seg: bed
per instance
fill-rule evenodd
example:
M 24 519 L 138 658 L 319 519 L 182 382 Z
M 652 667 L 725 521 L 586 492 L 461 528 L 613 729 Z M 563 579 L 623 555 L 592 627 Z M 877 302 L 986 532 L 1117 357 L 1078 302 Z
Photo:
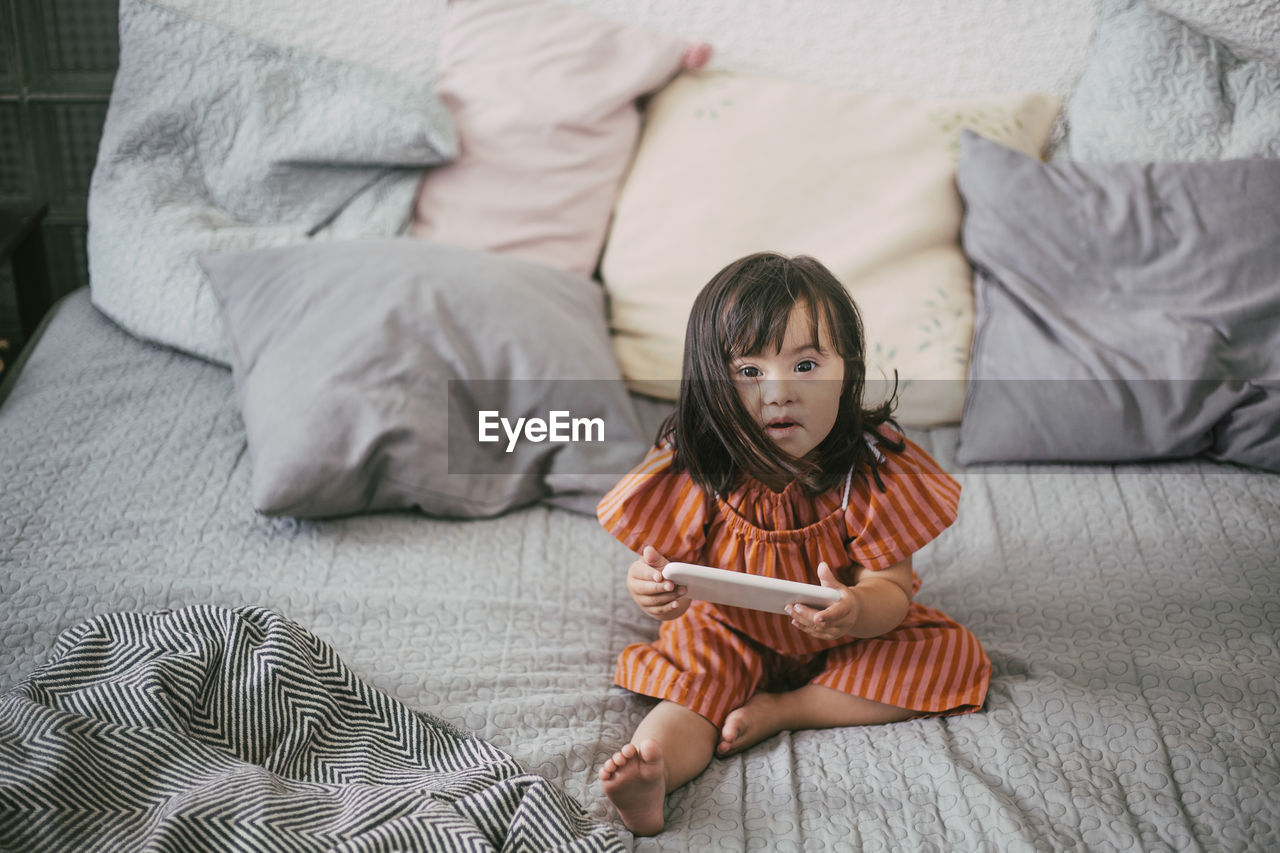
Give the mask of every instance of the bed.
M 435 63 L 438 50 L 396 20 L 439 35 L 443 9 L 386 2 L 359 28 L 334 5 L 334 20 L 301 22 L 280 3 L 238 30 L 237 5 L 124 0 L 121 66 L 89 209 L 95 283 L 59 302 L 0 394 L 0 787 L 0 847 L 169 848 L 635 850 L 1271 850 L 1280 847 L 1280 479 L 1275 410 L 1280 215 L 1275 203 L 1280 78 L 1276 20 L 1224 4 L 1059 2 L 1034 13 L 1000 0 L 962 11 L 923 1 L 912 20 L 878 7 L 739 13 L 734 4 L 577 4 L 608 19 L 680 36 L 645 42 L 655 65 L 596 230 L 535 260 L 500 246 L 456 247 L 492 234 L 410 211 L 462 191 L 466 173 L 426 194 L 422 171 L 466 158 L 468 132 L 456 78 L 436 81 L 449 97 L 416 115 L 433 133 L 403 139 L 415 156 L 341 163 L 321 145 L 304 199 L 238 197 L 225 187 L 244 152 L 167 161 L 164 146 L 137 148 L 148 101 L 131 82 L 174 45 L 132 56 L 157 38 L 218 39 L 228 63 L 286 61 L 238 41 L 310 46 L 294 104 L 329 93 L 336 78 L 362 91 Z M 901 370 L 907 431 L 963 483 L 959 522 L 917 556 L 922 599 L 974 630 L 995 665 L 985 707 L 971 715 L 872 727 L 784 733 L 712 766 L 669 799 L 665 832 L 633 839 L 604 798 L 596 773 L 650 706 L 611 684 L 617 652 L 657 633 L 620 583 L 631 554 L 599 527 L 590 510 L 668 411 L 659 364 L 672 343 L 645 320 L 676 310 L 655 280 L 681 261 L 677 243 L 686 221 L 654 221 L 655 185 L 707 171 L 676 106 L 685 98 L 722 112 L 751 98 L 796 109 L 860 80 L 893 98 L 985 96 L 981 120 L 948 130 L 954 226 L 944 240 L 962 260 L 965 304 L 943 286 L 920 297 L 939 323 L 868 309 L 872 355 Z M 440 437 L 488 405 L 546 409 L 548 374 L 576 390 L 565 408 L 594 406 L 623 436 L 611 445 L 472 455 Z M 1136 264 L 1125 291 L 1054 293 L 1051 282 L 1123 263 L 1124 251 L 1153 252 L 1142 207 L 1145 189 L 1164 180 L 1200 199 L 1228 186 L 1216 214 L 1233 247 L 1205 225 L 1166 264 Z M 403 418 L 432 425 L 424 437 L 398 421 L 369 436 L 368 417 L 402 417 L 397 408 L 355 409 L 390 382 L 398 395 L 430 398 Z M 939 363 L 897 358 L 873 329 L 897 322 L 922 326 Z M 446 310 L 481 343 L 387 321 L 423 304 Z M 345 357 L 358 344 L 335 331 L 334 315 L 378 329 L 368 362 Z M 1217 123 L 1188 114 L 1193 71 L 1212 76 Z M 688 38 L 715 44 L 711 74 L 678 72 Z M 1112 210 L 1107 252 L 1082 262 L 1078 243 Z M 736 221 L 696 242 L 725 252 L 760 223 Z M 382 69 L 335 72 L 332 63 L 368 57 L 370 32 L 379 32 Z M 380 371 L 412 332 L 429 358 Z M 208 166 L 204 190 L 188 194 L 175 162 Z M 582 326 L 613 321 L 607 365 Z M 1155 87 L 1130 102 L 1114 80 L 1131 72 Z M 496 299 L 540 334 L 489 319 Z M 307 407 L 345 382 L 354 390 L 339 408 Z M 1145 327 L 1178 346 L 1128 348 Z M 1169 60 L 1172 43 L 1210 58 L 1199 64 Z M 910 34 L 919 53 L 913 66 L 890 37 Z M 867 50 L 844 62 L 835 32 Z M 274 281 L 300 303 L 262 301 Z M 1032 252 L 1015 228 L 1036 215 Z M 404 378 L 427 365 L 440 389 Z M 472 469 L 493 458 L 517 469 Z M 954 256 L 927 277 L 945 280 Z

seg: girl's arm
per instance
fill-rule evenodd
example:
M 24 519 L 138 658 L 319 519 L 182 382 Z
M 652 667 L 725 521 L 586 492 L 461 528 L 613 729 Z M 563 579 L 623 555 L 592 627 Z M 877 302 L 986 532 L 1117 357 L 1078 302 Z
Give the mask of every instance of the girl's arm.
M 910 604 L 913 577 L 911 557 L 901 562 L 884 570 L 872 571 L 859 568 L 854 572 L 854 584 L 848 587 L 837 580 L 834 573 L 825 562 L 819 564 L 818 575 L 823 586 L 841 590 L 841 599 L 821 610 L 799 604 L 789 608 L 793 626 L 823 640 L 843 637 L 868 638 L 879 636 L 898 627 L 905 618 Z

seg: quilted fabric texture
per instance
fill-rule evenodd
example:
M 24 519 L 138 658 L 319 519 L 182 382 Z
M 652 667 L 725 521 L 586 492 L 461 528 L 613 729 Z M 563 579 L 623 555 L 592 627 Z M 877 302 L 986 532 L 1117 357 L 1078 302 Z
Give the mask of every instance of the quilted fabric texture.
M 1064 158 L 1093 161 L 1145 161 L 1280 157 L 1280 57 L 1270 60 L 1238 55 L 1222 43 L 1139 0 L 1105 0 L 1090 58 L 1065 110 L 1070 130 L 1059 152 Z M 1271 4 L 1239 4 L 1260 11 L 1270 5 L 1272 29 L 1280 29 L 1280 12 Z M 1271 52 L 1280 51 L 1280 31 Z M 1165 3 L 1166 8 L 1201 4 Z
M 846 285 L 861 310 L 867 337 L 869 397 L 878 398 L 896 369 L 901 381 L 898 417 L 903 424 L 926 425 L 959 420 L 973 316 L 970 269 L 958 243 L 962 204 L 953 184 L 959 131 L 976 127 L 1034 156 L 1040 155 L 1058 111 L 1057 97 L 1031 94 L 934 101 L 853 91 L 738 74 L 682 74 L 651 101 L 640 146 L 619 198 L 600 270 L 609 293 L 615 348 L 626 378 L 638 392 L 671 398 L 680 378 L 685 324 L 696 295 L 715 272 L 734 259 L 759 250 L 816 256 Z
M 595 269 L 618 185 L 630 159 L 641 124 L 636 99 L 660 87 L 678 71 L 686 43 L 656 32 L 623 24 L 551 0 L 459 0 L 451 5 L 442 50 L 439 90 L 456 121 L 461 139 L 461 155 L 450 164 L 427 172 L 418 195 L 413 234 L 421 238 L 508 254 L 589 276 Z
M 145 0 L 122 0 L 120 7 L 120 60 L 89 194 L 89 266 L 95 304 L 137 335 L 224 363 L 228 354 L 216 305 L 195 256 L 202 252 L 299 243 L 310 238 L 397 234 L 407 227 L 413 194 L 423 166 L 445 160 L 457 152 L 452 118 L 426 87 L 357 65 L 266 44 Z
M 1280 471 L 1280 278 L 1280 161 L 1262 159 L 1187 163 L 1127 164 L 1043 163 L 966 131 L 957 182 L 967 205 L 962 242 L 975 267 L 978 314 L 961 434 L 960 461 L 1119 461 L 1204 455 Z
M 1280 4 L 1273 0 L 1147 0 L 1149 5 L 1179 18 L 1197 30 L 1221 42 L 1239 55 L 1265 59 L 1274 63 L 1280 63 Z
M 748 15 L 741 0 L 569 0 L 573 5 L 610 18 L 714 44 L 713 64 L 719 69 L 923 97 L 950 97 L 975 93 L 1037 91 L 1068 95 L 1083 66 L 1096 22 L 1099 0 L 1054 0 L 1032 4 L 1019 0 L 908 0 L 899 4 L 870 0 L 752 0 Z M 433 73 L 448 3 L 416 0 L 377 0 L 356 5 L 346 0 L 315 0 L 303 6 L 291 0 L 163 0 L 165 5 L 184 8 L 237 29 L 258 33 L 275 42 L 305 46 L 332 56 L 426 77 Z M 1233 5 L 1255 5 L 1249 0 L 1220 0 Z
M 590 512 L 599 498 L 648 448 L 609 346 L 600 287 L 582 276 L 500 255 L 402 237 L 335 242 L 208 256 L 202 259 L 220 304 L 232 349 L 232 364 L 253 463 L 252 501 L 260 512 L 311 518 L 414 507 L 432 514 L 456 517 L 487 516 L 552 495 Z M 564 412 L 566 442 L 511 440 L 499 420 L 550 419 L 554 411 Z M 492 442 L 480 442 L 480 412 L 490 412 Z M 572 431 L 572 419 L 599 420 L 597 432 Z
M 958 523 L 917 556 L 923 602 L 943 609 L 977 633 L 995 666 L 985 709 L 961 718 L 784 734 L 712 766 L 670 799 L 666 832 L 633 845 L 635 851 L 978 850 L 1279 850 L 1280 669 L 1275 646 L 1280 599 L 1280 476 L 1202 461 L 1117 467 L 1006 466 L 957 472 L 963 486 Z M 204 604 L 268 607 L 310 630 L 339 654 L 354 674 L 391 698 L 479 736 L 582 802 L 591 816 L 616 822 L 595 775 L 600 765 L 633 731 L 649 704 L 610 687 L 616 656 L 629 643 L 654 639 L 657 624 L 639 612 L 622 585 L 631 555 L 591 519 L 538 506 L 496 519 L 454 522 L 395 512 L 318 523 L 260 516 L 247 503 L 251 472 L 229 371 L 132 339 L 101 318 L 81 295 L 61 309 L 0 411 L 0 482 L 20 497 L 0 513 L 0 691 L 25 679 L 50 653 L 60 631 L 101 613 Z M 954 470 L 955 429 L 912 433 L 943 466 Z

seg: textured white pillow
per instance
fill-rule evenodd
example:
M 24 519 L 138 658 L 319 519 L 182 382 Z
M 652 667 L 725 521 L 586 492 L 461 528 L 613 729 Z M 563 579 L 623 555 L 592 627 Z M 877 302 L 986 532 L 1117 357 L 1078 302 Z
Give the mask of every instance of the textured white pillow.
M 1178 18 L 1205 35 L 1222 42 L 1235 52 L 1243 56 L 1264 59 L 1271 62 L 1280 62 L 1280 3 L 1270 0 L 1147 0 L 1148 5 Z
M 120 0 L 119 61 L 89 191 L 87 251 L 93 302 L 102 311 L 137 336 L 226 364 L 229 359 L 223 323 L 197 255 L 335 238 L 397 234 L 406 227 L 421 168 L 457 155 L 454 121 L 436 95 L 418 80 L 400 78 L 353 63 L 264 42 L 149 0 Z
M 958 241 L 963 208 L 954 184 L 960 129 L 968 127 L 1033 156 L 1040 156 L 1059 109 L 1059 98 L 1041 93 L 929 101 L 742 75 L 684 74 L 652 99 L 634 163 L 622 189 L 602 262 L 602 276 L 609 292 L 615 349 L 630 385 L 642 393 L 669 398 L 680 373 L 685 322 L 696 294 L 716 271 L 739 256 L 762 250 L 817 256 L 848 287 L 862 311 L 867 338 L 869 396 L 884 388 L 875 382 L 898 371 L 901 395 L 898 416 L 903 424 L 926 425 L 959 421 L 973 320 L 971 273 Z
M 1233 53 L 1224 43 L 1139 0 L 1105 0 L 1089 60 L 1065 109 L 1070 131 L 1058 154 L 1075 161 L 1181 161 L 1280 157 L 1280 63 Z

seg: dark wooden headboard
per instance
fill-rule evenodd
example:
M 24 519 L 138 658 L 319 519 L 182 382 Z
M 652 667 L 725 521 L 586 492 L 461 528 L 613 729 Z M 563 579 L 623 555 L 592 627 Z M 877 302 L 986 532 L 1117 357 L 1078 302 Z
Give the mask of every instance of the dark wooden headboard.
M 0 141 L 0 204 L 46 204 L 49 210 L 43 225 L 51 288 L 55 298 L 88 282 L 85 245 L 87 192 L 118 59 L 118 0 L 0 0 Z M 0 273 L 0 338 L 20 339 L 11 275 L 7 269 Z

